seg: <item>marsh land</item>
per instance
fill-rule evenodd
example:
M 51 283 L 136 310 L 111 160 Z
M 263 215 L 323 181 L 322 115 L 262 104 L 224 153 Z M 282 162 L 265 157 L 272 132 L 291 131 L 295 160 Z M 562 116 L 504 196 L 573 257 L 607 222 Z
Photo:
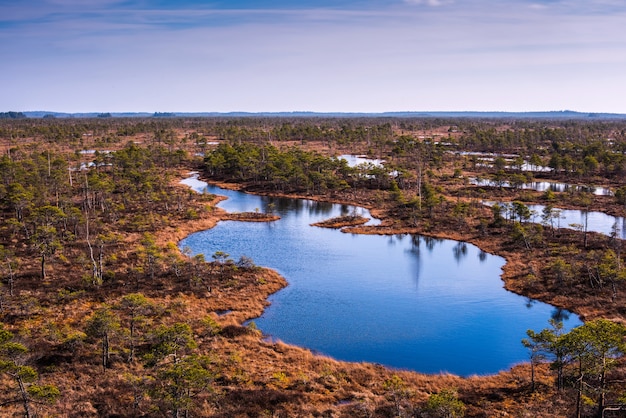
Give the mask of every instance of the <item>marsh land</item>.
M 594 211 L 618 217 L 626 216 L 626 122 L 618 120 L 556 120 L 389 118 L 215 118 L 16 119 L 0 121 L 1 272 L 0 303 L 0 413 L 34 416 L 199 416 L 211 417 L 310 416 L 357 417 L 418 416 L 619 416 L 625 403 L 624 324 L 626 312 L 623 225 L 616 223 L 604 232 L 593 232 L 589 218 Z M 572 312 L 586 323 L 570 333 L 547 322 L 525 336 L 528 361 L 485 375 L 427 374 L 364 362 L 344 362 L 265 337 L 254 322 L 267 308 L 269 297 L 289 285 L 287 279 L 255 259 L 214 247 L 207 255 L 186 250 L 179 241 L 224 221 L 268 226 L 282 218 L 276 206 L 229 212 L 220 207 L 218 193 L 197 193 L 180 183 L 193 170 L 209 183 L 262 196 L 299 198 L 366 208 L 379 222 L 372 226 L 350 212 L 319 220 L 322 225 L 349 229 L 348 235 L 414 236 L 468 243 L 485 253 L 504 258 L 500 284 L 514 294 Z M 558 182 L 576 186 L 563 191 L 522 187 L 534 181 Z M 350 166 L 340 155 L 362 155 L 378 161 Z M 562 210 L 580 210 L 579 222 L 561 223 Z M 594 193 L 590 186 L 607 189 L 611 193 Z M 462 361 L 463 352 L 450 359 L 451 364 Z M 477 334 L 490 324 L 476 323 Z

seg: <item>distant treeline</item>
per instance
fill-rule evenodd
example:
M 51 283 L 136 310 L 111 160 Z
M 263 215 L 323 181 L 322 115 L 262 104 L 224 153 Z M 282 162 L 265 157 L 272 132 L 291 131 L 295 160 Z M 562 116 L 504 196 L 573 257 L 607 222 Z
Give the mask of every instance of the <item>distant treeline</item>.
M 598 182 L 592 177 L 599 176 L 614 180 L 626 174 L 626 122 L 619 120 L 538 120 L 445 118 L 391 118 L 251 117 L 201 117 L 189 118 L 177 117 L 113 118 L 43 119 L 39 118 L 15 119 L 18 113 L 8 112 L 0 122 L 0 137 L 16 142 L 23 138 L 34 138 L 78 148 L 83 138 L 96 138 L 103 144 L 117 143 L 140 133 L 148 133 L 147 142 L 171 145 L 183 131 L 187 141 L 195 146 L 198 153 L 206 153 L 210 142 L 221 141 L 233 143 L 279 144 L 284 143 L 303 145 L 308 142 L 318 142 L 327 147 L 351 147 L 353 151 L 386 159 L 400 150 L 407 159 L 414 153 L 415 142 L 447 149 L 486 153 L 514 154 L 523 159 L 532 159 L 539 165 L 550 167 L 555 175 L 575 177 L 577 182 Z M 468 155 L 461 157 L 472 161 L 476 169 L 485 170 L 477 156 Z M 412 144 L 409 149 L 404 149 L 407 143 Z
M 28 117 L 24 114 L 25 113 L 20 112 L 8 111 L 10 112 L 0 112 L 0 119 L 24 119 Z

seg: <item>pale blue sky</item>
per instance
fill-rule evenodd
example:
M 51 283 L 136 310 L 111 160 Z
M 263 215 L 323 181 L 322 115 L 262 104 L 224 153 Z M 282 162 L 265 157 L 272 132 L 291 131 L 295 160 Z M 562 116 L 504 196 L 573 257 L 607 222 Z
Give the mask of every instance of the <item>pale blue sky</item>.
M 0 111 L 44 110 L 73 112 L 172 111 L 298 111 L 343 112 L 418 111 L 505 111 L 566 110 L 626 113 L 626 2 L 622 0 L 369 0 L 274 1 L 126 0 L 0 0 Z

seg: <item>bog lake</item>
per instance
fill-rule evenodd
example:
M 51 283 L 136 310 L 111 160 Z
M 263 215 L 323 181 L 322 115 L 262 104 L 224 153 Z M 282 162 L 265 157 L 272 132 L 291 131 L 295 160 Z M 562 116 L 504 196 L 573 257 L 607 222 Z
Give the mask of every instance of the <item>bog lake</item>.
M 547 304 L 529 299 L 505 290 L 500 277 L 505 260 L 501 257 L 485 253 L 475 246 L 464 242 L 429 238 L 413 234 L 387 235 L 362 235 L 309 226 L 315 222 L 342 215 L 356 213 L 372 218 L 365 208 L 307 200 L 266 197 L 210 186 L 193 176 L 182 182 L 197 191 L 226 196 L 219 206 L 230 212 L 273 212 L 282 218 L 276 222 L 254 222 L 222 221 L 214 228 L 189 235 L 179 243 L 180 248 L 188 247 L 193 254 L 203 254 L 208 261 L 216 251 L 227 252 L 234 261 L 245 255 L 261 266 L 272 268 L 285 277 L 290 285 L 269 297 L 271 304 L 254 323 L 268 338 L 303 347 L 339 360 L 378 363 L 389 367 L 429 373 L 448 372 L 460 375 L 491 374 L 528 360 L 528 351 L 520 344 L 528 329 L 540 330 L 549 326 L 548 321 L 552 318 L 563 320 L 566 330 L 581 324 L 577 316 Z

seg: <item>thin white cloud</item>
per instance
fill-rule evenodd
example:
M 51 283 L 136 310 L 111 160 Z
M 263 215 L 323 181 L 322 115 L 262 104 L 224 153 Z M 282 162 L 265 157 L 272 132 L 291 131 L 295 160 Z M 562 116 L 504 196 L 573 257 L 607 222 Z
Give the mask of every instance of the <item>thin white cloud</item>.
M 447 4 L 449 4 L 453 2 L 452 0 L 404 0 L 405 3 L 412 5 L 425 5 L 435 7 L 441 6 Z

